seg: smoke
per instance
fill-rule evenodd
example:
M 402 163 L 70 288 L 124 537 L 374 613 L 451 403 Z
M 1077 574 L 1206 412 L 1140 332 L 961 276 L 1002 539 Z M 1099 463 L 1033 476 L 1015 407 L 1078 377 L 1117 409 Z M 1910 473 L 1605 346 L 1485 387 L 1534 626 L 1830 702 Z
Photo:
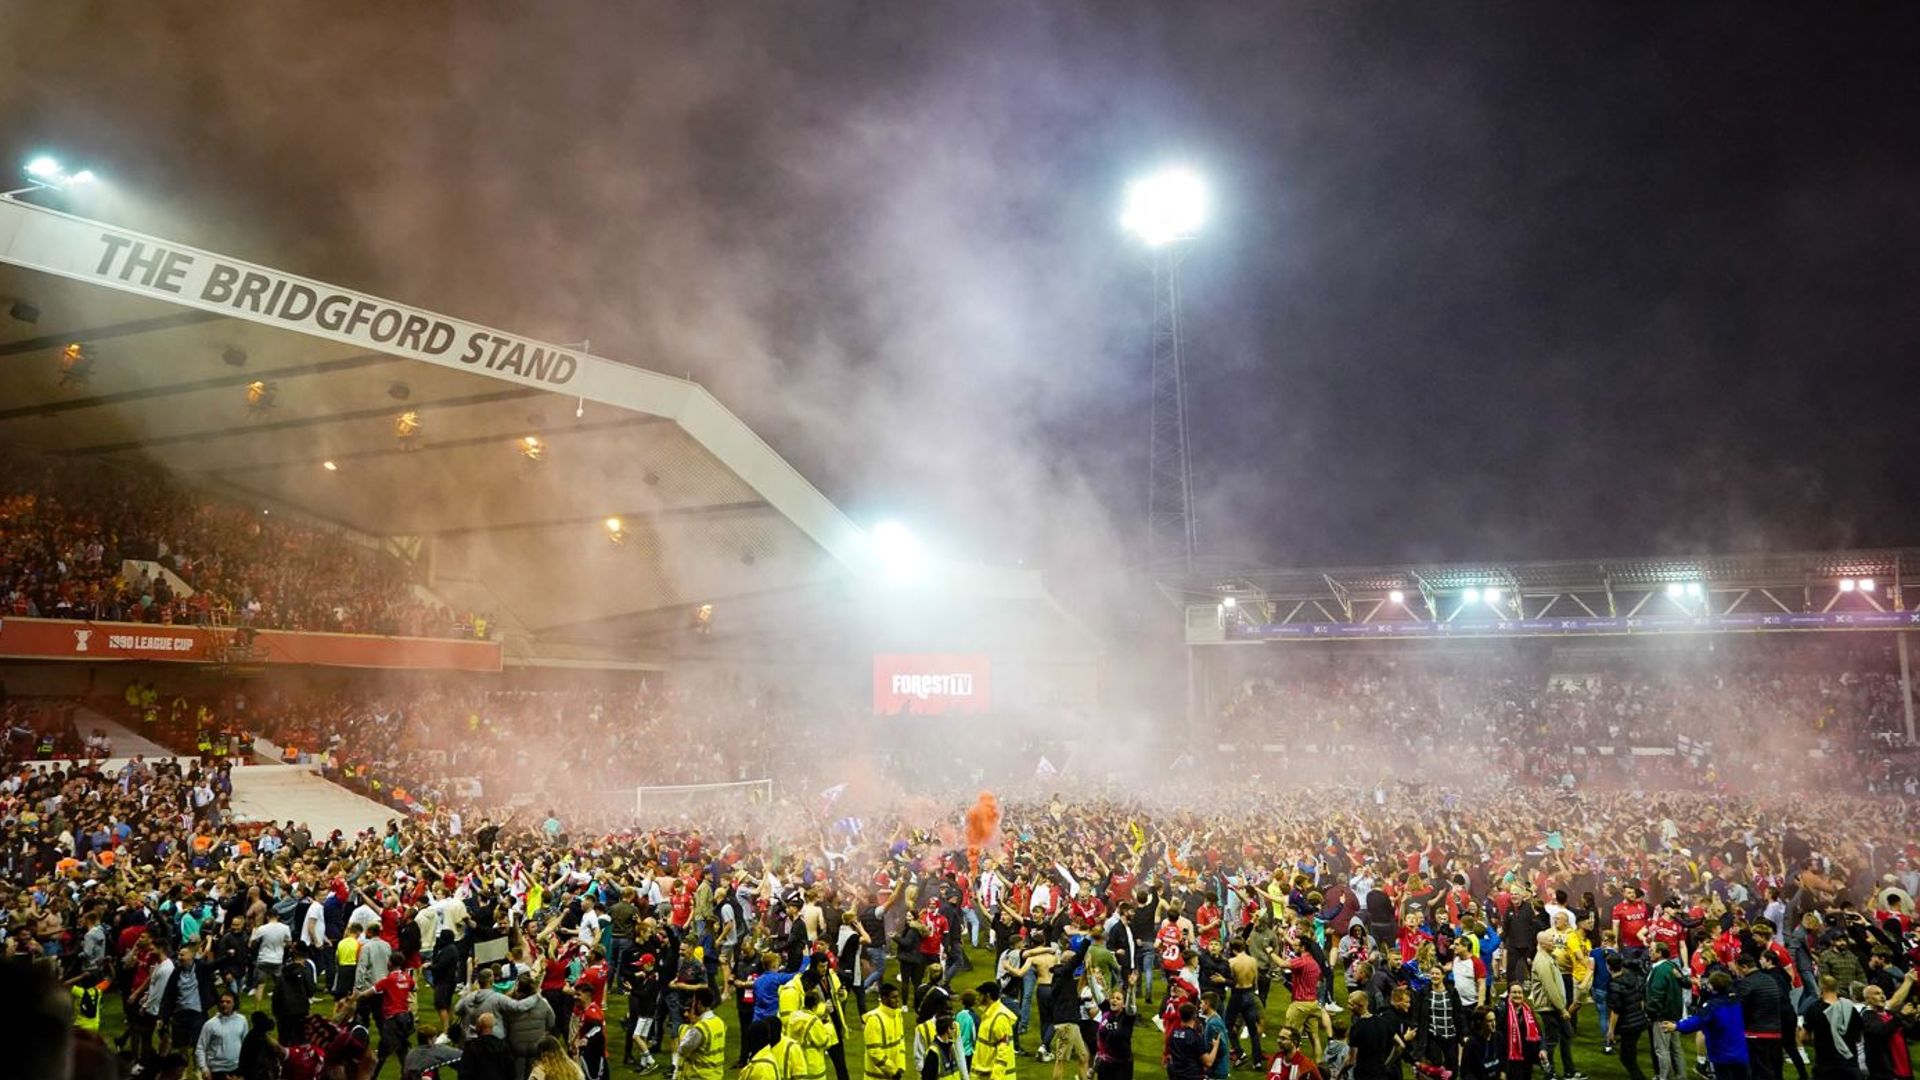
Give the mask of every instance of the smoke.
M 993 842 L 997 835 L 1001 816 L 1000 806 L 995 795 L 988 791 L 981 791 L 973 805 L 965 812 L 965 841 L 977 867 L 980 852 Z

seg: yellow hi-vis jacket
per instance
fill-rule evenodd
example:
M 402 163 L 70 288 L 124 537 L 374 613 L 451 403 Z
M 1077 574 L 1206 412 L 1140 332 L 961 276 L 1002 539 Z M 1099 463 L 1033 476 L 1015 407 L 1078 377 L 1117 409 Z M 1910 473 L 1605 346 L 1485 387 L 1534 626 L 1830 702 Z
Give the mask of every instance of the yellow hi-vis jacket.
M 1016 1072 L 1014 1044 L 1016 1017 L 1003 1001 L 996 1000 L 982 1015 L 976 1036 L 976 1050 L 971 1070 L 974 1075 L 989 1080 L 1014 1080 Z
M 866 1060 L 865 1073 L 867 1080 L 897 1080 L 904 1075 L 906 1065 L 905 1018 L 903 1009 L 878 1006 L 863 1016 L 864 1051 Z
M 785 1015 L 783 1022 L 783 1033 L 786 1040 L 791 1040 L 803 1052 L 804 1070 L 787 1080 L 818 1080 L 825 1076 L 827 1064 L 826 1050 L 838 1040 L 830 1022 L 812 1011 L 802 1008 Z

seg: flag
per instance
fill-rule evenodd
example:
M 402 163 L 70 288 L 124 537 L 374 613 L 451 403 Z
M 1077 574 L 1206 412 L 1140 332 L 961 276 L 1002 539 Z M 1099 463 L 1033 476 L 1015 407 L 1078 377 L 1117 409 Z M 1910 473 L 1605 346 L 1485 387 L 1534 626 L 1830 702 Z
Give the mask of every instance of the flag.
M 1058 775 L 1058 769 L 1043 755 L 1039 760 L 1036 767 L 1036 778 L 1043 780 L 1050 779 Z
M 1131 840 L 1131 847 L 1136 856 L 1146 847 L 1147 839 L 1137 821 L 1129 820 L 1128 829 Z
M 1078 897 L 1080 890 L 1080 886 L 1076 878 L 1061 863 L 1057 862 L 1053 866 L 1067 887 L 1070 897 Z
M 843 782 L 833 785 L 819 793 L 827 806 L 831 806 L 847 789 L 848 783 Z
M 843 832 L 856 836 L 860 835 L 863 831 L 864 824 L 861 818 L 854 817 L 846 817 L 834 822 L 836 828 Z

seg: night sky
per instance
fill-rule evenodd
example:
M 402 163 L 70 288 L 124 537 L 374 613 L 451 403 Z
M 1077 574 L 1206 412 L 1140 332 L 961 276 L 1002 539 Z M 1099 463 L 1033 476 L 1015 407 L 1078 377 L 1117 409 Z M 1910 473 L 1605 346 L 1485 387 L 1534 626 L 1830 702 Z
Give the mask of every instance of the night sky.
M 1116 222 L 1129 177 L 1176 160 L 1212 178 L 1217 213 L 1186 264 L 1202 550 L 1267 566 L 1574 556 L 1920 543 L 1920 395 L 1920 17 L 1841 18 L 1830 7 L 1154 4 L 636 4 L 49 4 L 0 6 L 0 150 L 10 162 L 44 149 L 98 169 L 113 185 L 74 210 L 353 287 L 702 380 L 860 521 L 902 516 L 957 555 L 1059 568 L 1142 558 L 1147 411 L 1146 264 Z

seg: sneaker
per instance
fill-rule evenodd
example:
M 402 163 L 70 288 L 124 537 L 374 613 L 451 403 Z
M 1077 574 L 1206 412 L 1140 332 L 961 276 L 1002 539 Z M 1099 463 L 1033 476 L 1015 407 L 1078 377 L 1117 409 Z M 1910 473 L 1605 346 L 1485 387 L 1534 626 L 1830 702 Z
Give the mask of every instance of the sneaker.
M 1602 1046 L 1602 1053 L 1608 1055 L 1612 1055 L 1614 1052 L 1613 1044 L 1607 1043 Z
M 1324 1006 L 1325 1011 L 1334 1014 L 1338 1014 L 1346 1011 L 1343 1006 L 1331 1003 Z
M 1162 1016 L 1156 1014 L 1152 1020 L 1153 1026 L 1158 1030 L 1164 1033 L 1165 1029 L 1164 1020 Z
M 1036 1059 L 1043 1063 L 1051 1063 L 1054 1059 L 1054 1055 L 1049 1051 L 1045 1049 L 1041 1049 L 1036 1055 Z

